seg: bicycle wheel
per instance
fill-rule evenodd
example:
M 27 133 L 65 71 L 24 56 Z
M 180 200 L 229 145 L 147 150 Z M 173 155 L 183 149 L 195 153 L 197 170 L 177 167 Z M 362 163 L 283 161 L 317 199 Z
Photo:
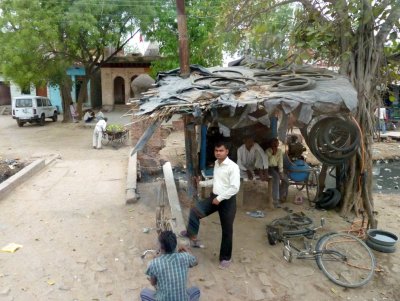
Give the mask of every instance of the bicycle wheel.
M 326 276 L 335 283 L 343 287 L 353 288 L 363 286 L 371 280 L 374 274 L 375 264 L 375 258 L 368 246 L 361 240 L 350 234 L 339 233 L 321 237 L 316 246 L 317 255 L 316 260 L 318 265 Z
M 309 201 L 310 206 L 312 204 L 310 203 L 315 203 L 317 196 L 318 198 L 319 190 L 319 181 L 317 172 L 315 170 L 311 170 L 313 171 L 310 171 L 306 184 L 306 187 L 307 197 Z

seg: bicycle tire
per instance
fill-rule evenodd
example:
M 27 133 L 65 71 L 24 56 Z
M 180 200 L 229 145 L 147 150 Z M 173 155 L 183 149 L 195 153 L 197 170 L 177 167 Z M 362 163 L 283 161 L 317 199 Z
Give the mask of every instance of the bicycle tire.
M 315 202 L 319 194 L 319 182 L 318 175 L 316 171 L 310 171 L 308 177 L 306 184 L 306 191 L 308 200 L 310 204 Z
M 323 130 L 324 134 L 323 139 L 327 146 L 328 147 L 334 150 L 345 152 L 351 151 L 355 149 L 359 146 L 360 140 L 360 136 L 358 127 L 352 121 L 339 119 L 334 121 L 329 125 L 328 129 Z M 339 128 L 339 133 L 341 129 L 347 135 L 344 137 L 338 137 L 341 139 L 334 139 L 335 135 L 335 129 Z M 344 145 L 349 142 L 350 138 L 350 145 L 346 146 Z M 343 144 L 340 146 L 335 146 L 341 142 Z
M 321 162 L 330 165 L 340 165 L 348 158 L 354 155 L 357 149 L 351 151 L 346 153 L 340 153 L 327 147 L 324 143 L 323 138 L 323 132 L 326 126 L 326 122 L 329 120 L 336 120 L 336 117 L 329 117 L 320 120 L 317 122 L 315 124 L 311 129 L 308 136 L 309 136 L 307 143 L 311 151 L 316 158 Z
M 342 233 L 337 233 L 335 234 L 327 235 L 320 238 L 316 245 L 316 253 L 318 254 L 316 258 L 318 265 L 322 271 L 331 281 L 340 286 L 350 288 L 354 288 L 362 286 L 368 283 L 373 277 L 376 264 L 375 258 L 369 247 L 361 240 L 353 235 Z

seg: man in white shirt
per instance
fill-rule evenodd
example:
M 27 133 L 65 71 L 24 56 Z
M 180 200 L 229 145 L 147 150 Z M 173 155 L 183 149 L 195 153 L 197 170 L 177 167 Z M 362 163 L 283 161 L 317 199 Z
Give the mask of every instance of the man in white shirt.
M 201 247 L 197 238 L 201 219 L 218 211 L 220 219 L 222 231 L 222 237 L 219 258 L 221 268 L 228 268 L 231 262 L 233 229 L 233 224 L 236 212 L 236 195 L 240 187 L 240 170 L 237 164 L 228 158 L 229 150 L 225 142 L 220 142 L 215 145 L 214 154 L 217 160 L 215 161 L 213 179 L 199 182 L 200 187 L 213 186 L 213 190 L 210 196 L 206 199 L 200 201 L 191 209 L 187 229 L 182 235 L 189 237 L 193 247 Z
M 387 115 L 386 108 L 384 107 L 379 107 L 381 108 L 377 108 L 375 112 L 375 115 L 378 119 L 379 125 L 379 129 L 384 135 L 386 132 L 386 125 Z
M 98 121 L 94 129 L 93 134 L 93 148 L 96 149 L 101 149 L 102 144 L 101 143 L 103 131 L 104 132 L 106 131 L 107 123 L 107 119 L 105 116 L 105 118 Z
M 258 143 L 256 143 L 252 137 L 245 137 L 243 145 L 238 148 L 237 153 L 237 163 L 240 169 L 241 178 L 248 179 L 252 180 L 255 176 L 255 172 L 256 170 L 260 171 L 264 171 L 268 169 L 268 160 L 263 149 L 262 149 Z

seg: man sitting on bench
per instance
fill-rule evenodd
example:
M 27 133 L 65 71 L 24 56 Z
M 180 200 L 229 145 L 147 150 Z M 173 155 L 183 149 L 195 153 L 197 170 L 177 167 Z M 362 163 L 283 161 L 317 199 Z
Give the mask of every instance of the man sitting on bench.
M 254 179 L 255 175 L 259 175 L 262 179 L 266 178 L 266 172 L 268 168 L 268 160 L 266 155 L 264 151 L 257 142 L 256 143 L 252 137 L 246 136 L 244 139 L 244 144 L 238 148 L 237 153 L 237 163 L 240 169 L 241 174 L 241 178 L 250 180 Z

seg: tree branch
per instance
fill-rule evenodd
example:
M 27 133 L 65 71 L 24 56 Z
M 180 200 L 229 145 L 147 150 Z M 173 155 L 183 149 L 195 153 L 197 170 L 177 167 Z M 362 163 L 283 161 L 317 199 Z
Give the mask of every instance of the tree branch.
M 394 5 L 396 6 L 392 6 L 392 9 L 384 24 L 382 24 L 380 29 L 377 35 L 376 36 L 376 43 L 379 48 L 381 44 L 382 46 L 386 40 L 387 37 L 393 27 L 395 22 L 397 22 L 400 18 L 400 5 Z

